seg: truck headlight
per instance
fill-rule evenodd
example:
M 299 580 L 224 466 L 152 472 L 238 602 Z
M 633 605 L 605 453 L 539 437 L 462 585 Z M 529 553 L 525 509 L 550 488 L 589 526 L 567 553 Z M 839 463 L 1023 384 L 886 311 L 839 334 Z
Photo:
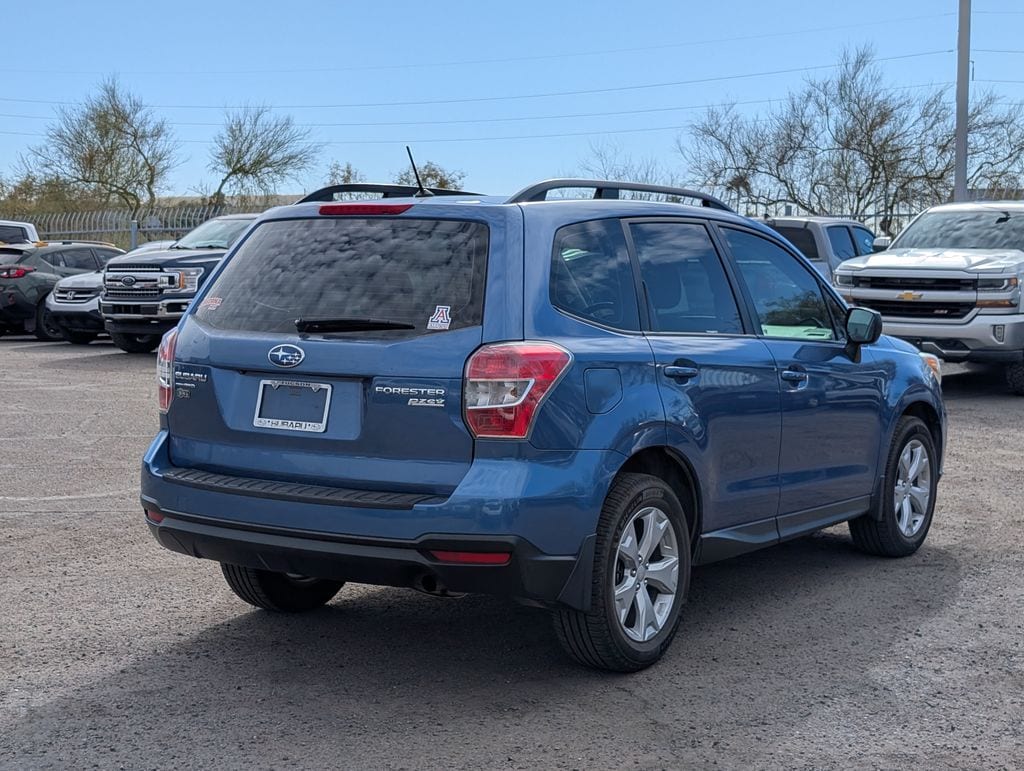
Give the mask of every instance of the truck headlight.
M 182 291 L 193 292 L 197 291 L 200 278 L 204 271 L 204 268 L 187 268 L 176 271 L 178 277 L 177 281 L 176 288 Z
M 835 272 L 834 282 L 836 286 L 853 286 L 854 284 L 853 276 L 850 274 Z
M 978 291 L 1006 291 L 1011 290 L 1017 287 L 1019 282 L 1018 277 L 1005 277 L 983 278 L 978 279 L 977 284 Z
M 922 352 L 918 354 L 927 365 L 931 371 L 937 383 L 941 384 L 942 380 L 942 368 L 941 361 L 939 358 L 932 354 Z

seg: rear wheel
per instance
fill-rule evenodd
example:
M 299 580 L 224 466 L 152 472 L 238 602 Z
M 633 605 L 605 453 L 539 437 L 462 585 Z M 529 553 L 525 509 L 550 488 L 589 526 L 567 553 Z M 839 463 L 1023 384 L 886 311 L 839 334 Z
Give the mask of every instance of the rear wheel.
M 895 557 L 907 556 L 917 551 L 926 538 L 931 524 L 935 504 L 938 475 L 938 461 L 933 438 L 927 426 L 918 417 L 904 416 L 898 424 L 888 456 L 882 490 L 877 505 L 881 508 L 850 521 L 849 528 L 855 545 L 864 552 L 880 556 Z
M 1017 362 L 1006 366 L 1005 372 L 1007 383 L 1010 391 L 1016 395 L 1024 396 L 1024 362 Z
M 36 310 L 34 334 L 38 340 L 45 341 L 60 341 L 64 339 L 62 331 L 43 301 L 39 303 Z
M 82 345 L 86 345 L 97 339 L 98 333 L 79 331 L 71 331 L 63 330 L 62 333 L 65 340 L 71 344 Z
M 280 612 L 301 612 L 315 609 L 329 602 L 343 586 L 343 582 L 312 578 L 268 571 L 222 563 L 222 572 L 230 588 L 241 599 L 258 608 Z
M 133 334 L 111 333 L 111 339 L 117 347 L 126 352 L 133 353 L 148 353 L 153 351 L 159 344 L 161 339 L 159 335 L 146 334 Z
M 604 670 L 626 672 L 641 670 L 659 659 L 671 643 L 680 622 L 680 613 L 689 585 L 691 558 L 687 523 L 683 509 L 672 489 L 656 476 L 629 473 L 620 475 L 606 499 L 597 531 L 590 611 L 560 610 L 555 612 L 554 621 L 556 633 L 565 651 L 580 664 Z

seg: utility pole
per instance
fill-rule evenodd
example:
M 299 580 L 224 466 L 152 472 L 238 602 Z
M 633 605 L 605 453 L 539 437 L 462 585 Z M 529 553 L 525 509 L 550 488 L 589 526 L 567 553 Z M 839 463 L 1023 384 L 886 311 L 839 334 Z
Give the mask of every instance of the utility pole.
M 953 201 L 963 201 L 967 199 L 967 173 L 970 49 L 971 0 L 959 0 L 958 44 L 957 49 L 956 115 L 955 136 L 954 181 Z

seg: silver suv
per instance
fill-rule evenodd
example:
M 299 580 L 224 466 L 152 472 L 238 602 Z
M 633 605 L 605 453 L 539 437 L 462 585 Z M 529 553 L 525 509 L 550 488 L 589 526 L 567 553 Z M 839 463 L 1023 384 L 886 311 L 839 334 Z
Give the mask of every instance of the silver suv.
M 835 272 L 835 283 L 848 302 L 876 309 L 883 315 L 885 332 L 904 339 L 950 362 L 983 361 L 1004 363 L 1010 390 L 1024 396 L 1024 313 L 1021 308 L 1021 284 L 1024 279 L 1024 201 L 944 204 L 930 209 L 916 217 L 886 251 L 845 261 Z

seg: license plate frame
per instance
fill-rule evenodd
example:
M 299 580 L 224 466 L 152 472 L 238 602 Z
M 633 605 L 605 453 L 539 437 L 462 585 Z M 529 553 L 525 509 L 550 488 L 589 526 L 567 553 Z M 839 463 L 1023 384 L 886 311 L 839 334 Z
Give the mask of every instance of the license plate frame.
M 326 431 L 331 402 L 332 390 L 332 384 L 307 381 L 271 379 L 261 379 L 259 383 L 255 410 L 253 420 L 254 427 L 282 431 L 294 431 L 306 433 L 322 433 Z M 281 387 L 294 388 L 307 388 L 316 393 L 320 391 L 325 391 L 324 408 L 319 421 L 296 420 L 284 418 L 261 417 L 261 412 L 267 387 L 276 389 Z

